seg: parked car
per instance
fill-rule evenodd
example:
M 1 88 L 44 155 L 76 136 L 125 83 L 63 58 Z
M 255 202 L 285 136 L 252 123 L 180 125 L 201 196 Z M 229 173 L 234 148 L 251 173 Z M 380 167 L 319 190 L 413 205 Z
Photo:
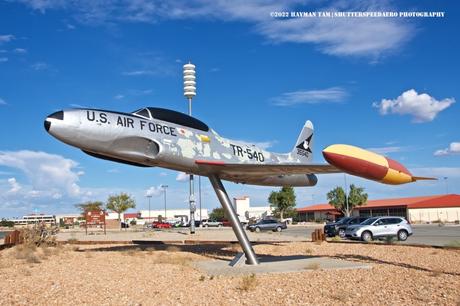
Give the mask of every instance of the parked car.
M 158 229 L 167 228 L 172 228 L 172 225 L 170 223 L 164 222 L 154 222 L 153 225 L 154 228 L 160 228 Z
M 345 231 L 348 226 L 358 224 L 368 219 L 368 217 L 345 217 L 336 222 L 329 223 L 324 226 L 324 233 L 329 237 L 333 237 L 338 235 L 342 238 L 345 238 Z
M 205 227 L 221 227 L 223 226 L 223 222 L 215 220 L 205 219 L 203 219 L 202 222 L 202 226 Z
M 412 228 L 410 224 L 405 218 L 401 217 L 394 217 L 390 216 L 388 217 L 376 217 L 370 218 L 360 224 L 347 227 L 345 234 L 347 238 L 355 239 L 359 239 L 365 241 L 370 241 L 374 239 L 382 238 L 387 237 L 397 237 L 397 240 L 404 241 L 413 233 Z
M 278 222 L 277 220 L 273 219 L 265 219 L 253 224 L 248 225 L 246 228 L 252 232 L 259 232 L 263 230 L 270 230 L 280 232 L 284 229 L 288 228 L 287 227 L 286 223 Z

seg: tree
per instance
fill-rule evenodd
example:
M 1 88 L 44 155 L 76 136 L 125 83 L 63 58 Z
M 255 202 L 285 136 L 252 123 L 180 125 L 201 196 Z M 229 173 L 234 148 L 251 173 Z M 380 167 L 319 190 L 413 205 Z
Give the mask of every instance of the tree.
M 291 211 L 293 211 L 296 204 L 296 198 L 293 187 L 283 187 L 278 191 L 272 191 L 269 196 L 268 200 L 271 206 L 275 208 L 275 214 L 279 214 L 281 220 L 283 220 L 286 213 L 290 214 Z
M 122 213 L 131 208 L 135 208 L 135 201 L 128 194 L 124 193 L 120 193 L 119 195 L 109 196 L 109 197 L 106 204 L 106 208 L 113 211 L 118 213 L 118 219 L 120 222 L 121 218 L 121 213 Z
M 327 198 L 330 204 L 342 212 L 346 217 L 350 216 L 352 209 L 356 207 L 363 205 L 367 202 L 368 194 L 364 192 L 364 187 L 357 187 L 353 184 L 350 185 L 350 190 L 348 195 L 348 199 L 346 194 L 342 187 L 337 187 L 327 193 Z M 347 206 L 347 199 L 349 204 Z
M 13 221 L 9 221 L 3 218 L 2 219 L 0 222 L 0 226 L 3 227 L 12 227 L 14 226 L 14 222 Z
M 84 214 L 85 211 L 89 211 L 102 210 L 103 204 L 103 202 L 99 201 L 89 201 L 87 202 L 75 205 L 77 208 L 81 209 Z
M 217 220 L 220 221 L 224 219 L 225 219 L 225 215 L 224 210 L 221 206 L 220 208 L 214 208 L 210 214 L 209 213 L 209 218 L 213 220 Z

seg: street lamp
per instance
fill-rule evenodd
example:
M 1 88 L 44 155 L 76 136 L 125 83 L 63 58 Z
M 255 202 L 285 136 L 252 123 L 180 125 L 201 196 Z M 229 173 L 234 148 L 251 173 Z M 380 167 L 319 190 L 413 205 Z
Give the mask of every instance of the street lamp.
M 448 177 L 444 177 L 443 180 L 444 178 L 446 190 L 446 194 L 448 194 Z
M 346 174 L 344 174 L 345 187 L 345 191 L 346 207 L 347 217 L 351 216 L 350 215 L 349 207 L 348 196 L 347 192 L 348 188 L 346 177 Z
M 151 212 L 150 207 L 152 195 L 148 195 L 146 196 L 148 199 L 148 209 L 149 209 L 148 213 L 149 223 L 151 220 L 151 214 L 150 216 Z
M 165 216 L 164 217 L 166 221 L 166 209 L 167 211 L 166 206 L 166 188 L 168 188 L 168 185 L 162 185 L 159 187 L 163 188 L 164 194 L 164 214 Z

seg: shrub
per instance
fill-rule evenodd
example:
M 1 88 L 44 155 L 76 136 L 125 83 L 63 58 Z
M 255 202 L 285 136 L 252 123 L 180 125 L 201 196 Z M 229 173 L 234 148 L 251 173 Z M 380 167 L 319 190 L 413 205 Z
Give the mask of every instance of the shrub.
M 15 257 L 18 259 L 22 259 L 29 263 L 39 263 L 40 261 L 38 257 L 35 253 L 36 249 L 36 246 L 32 244 L 23 244 L 15 247 Z
M 44 224 L 37 224 L 32 227 L 29 227 L 21 229 L 21 235 L 24 244 L 28 245 L 41 246 L 56 246 L 57 244 L 56 239 L 56 235 L 59 230 L 57 226 L 48 227 Z
M 14 222 L 13 221 L 9 221 L 5 219 L 2 219 L 0 222 L 0 226 L 3 227 L 12 227 L 14 226 Z
M 242 277 L 241 283 L 239 287 L 240 290 L 245 291 L 249 291 L 253 290 L 257 287 L 258 283 L 258 281 L 256 278 L 255 274 L 250 274 L 252 275 L 247 275 Z

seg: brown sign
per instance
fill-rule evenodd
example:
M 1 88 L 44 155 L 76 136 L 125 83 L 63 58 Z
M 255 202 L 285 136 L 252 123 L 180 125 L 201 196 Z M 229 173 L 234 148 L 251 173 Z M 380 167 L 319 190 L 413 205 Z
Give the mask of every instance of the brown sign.
M 73 225 L 74 223 L 74 218 L 72 217 L 64 217 L 63 221 L 64 223 L 64 225 Z
M 85 211 L 85 227 L 86 235 L 88 230 L 88 226 L 92 227 L 93 226 L 100 227 L 98 226 L 103 226 L 104 230 L 104 235 L 106 232 L 106 228 L 105 211 L 101 210 L 95 210 L 93 211 Z
M 85 216 L 86 224 L 89 225 L 104 225 L 105 223 L 105 212 L 101 210 L 97 210 L 93 211 L 87 211 L 85 212 Z

